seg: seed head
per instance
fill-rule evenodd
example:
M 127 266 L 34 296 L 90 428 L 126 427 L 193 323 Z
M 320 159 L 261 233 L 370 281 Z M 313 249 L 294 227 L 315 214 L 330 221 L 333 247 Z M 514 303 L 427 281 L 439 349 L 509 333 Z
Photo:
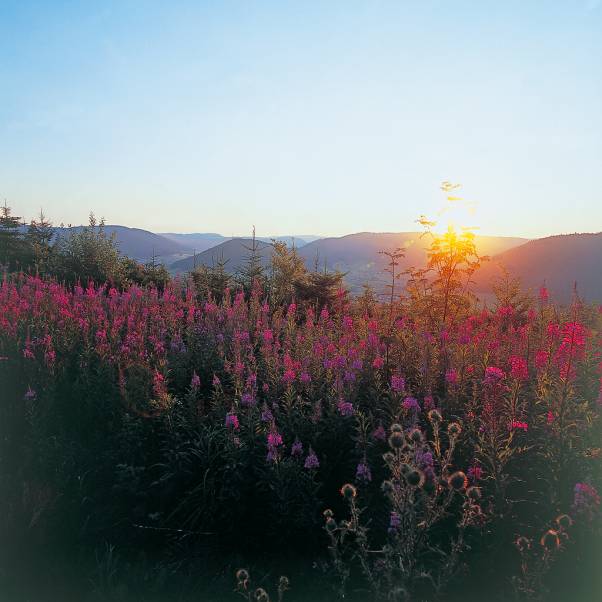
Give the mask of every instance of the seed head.
M 560 539 L 557 531 L 550 529 L 543 534 L 541 538 L 540 543 L 547 551 L 551 551 L 560 547 Z
M 249 574 L 247 570 L 245 569 L 238 569 L 235 574 L 237 582 L 239 586 L 243 586 L 245 587 L 249 580 Z
M 448 430 L 448 434 L 451 438 L 455 438 L 458 437 L 462 430 L 462 428 L 460 424 L 456 422 L 453 422 L 448 425 L 447 432 Z
M 476 501 L 480 499 L 482 495 L 481 493 L 481 489 L 476 486 L 472 486 L 467 489 L 466 493 L 468 498 L 474 501 Z
M 259 602 L 269 602 L 270 600 L 269 596 L 265 589 L 261 588 L 257 588 L 254 594 L 254 596 L 256 601 Z
M 345 499 L 350 500 L 356 497 L 357 493 L 356 489 L 352 484 L 346 483 L 340 490 L 341 494 Z
M 434 424 L 440 424 L 442 420 L 442 416 L 439 410 L 435 409 L 433 409 L 428 412 L 428 420 Z
M 516 547 L 521 553 L 527 551 L 531 546 L 531 541 L 527 538 L 523 536 L 520 536 L 516 539 L 515 544 Z
M 421 430 L 417 428 L 413 428 L 410 432 L 408 436 L 409 440 L 413 442 L 414 443 L 419 443 L 423 441 L 423 434 Z
M 384 480 L 381 486 L 382 491 L 386 494 L 393 493 L 394 489 L 393 483 L 389 480 Z
M 393 431 L 389 438 L 389 444 L 391 448 L 396 449 L 401 449 L 405 442 L 405 438 L 402 432 L 397 431 Z
M 559 528 L 564 531 L 572 526 L 573 522 L 572 518 L 568 515 L 566 514 L 562 514 L 557 517 L 556 517 L 555 521 Z
M 420 487 L 424 482 L 424 476 L 423 472 L 416 468 L 412 468 L 406 475 L 406 480 L 408 484 L 414 487 Z
M 449 477 L 449 483 L 454 490 L 459 491 L 463 490 L 468 484 L 468 480 L 464 472 L 458 471 L 454 473 Z

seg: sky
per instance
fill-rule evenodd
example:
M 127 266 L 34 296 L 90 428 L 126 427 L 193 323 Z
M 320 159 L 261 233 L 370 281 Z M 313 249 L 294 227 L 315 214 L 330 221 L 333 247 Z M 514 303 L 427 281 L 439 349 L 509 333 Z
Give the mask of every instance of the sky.
M 294 234 L 340 235 L 362 231 L 415 231 L 421 213 L 447 223 L 452 213 L 440 213 L 442 207 L 454 205 L 456 224 L 478 227 L 481 234 L 536 237 L 560 233 L 602 231 L 602 0 L 408 1 L 257 1 L 185 2 L 121 1 L 83 2 L 0 0 L 0 198 L 28 221 L 42 208 L 55 223 L 83 224 L 91 210 L 111 223 L 164 232 L 217 232 L 227 235 L 247 235 L 254 224 L 260 236 Z M 447 203 L 439 185 L 446 180 L 463 185 L 455 194 L 464 200 Z

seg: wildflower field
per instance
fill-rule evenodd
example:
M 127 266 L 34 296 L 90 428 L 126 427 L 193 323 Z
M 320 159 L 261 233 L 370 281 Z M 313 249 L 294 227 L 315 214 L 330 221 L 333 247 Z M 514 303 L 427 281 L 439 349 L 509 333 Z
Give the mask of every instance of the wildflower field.
M 601 310 L 576 300 L 570 307 L 556 307 L 543 288 L 538 299 L 512 298 L 485 309 L 470 304 L 441 322 L 436 296 L 380 303 L 366 296 L 351 300 L 341 288 L 330 306 L 294 302 L 271 305 L 265 289 L 225 290 L 219 302 L 196 291 L 192 281 L 174 281 L 163 288 L 97 285 L 66 287 L 51 279 L 19 274 L 4 277 L 0 289 L 0 459 L 2 566 L 3 599 L 43 599 L 43 593 L 60 591 L 64 599 L 151 600 L 236 599 L 236 591 L 249 599 L 331 600 L 540 599 L 596 599 L 595 558 L 600 549 Z M 37 594 L 20 596 L 28 587 Z

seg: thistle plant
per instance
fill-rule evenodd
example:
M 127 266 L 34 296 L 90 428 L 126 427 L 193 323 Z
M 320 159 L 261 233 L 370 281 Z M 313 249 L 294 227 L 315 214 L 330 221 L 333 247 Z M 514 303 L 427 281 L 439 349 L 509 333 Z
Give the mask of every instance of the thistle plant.
M 420 582 L 428 582 L 434 595 L 439 594 L 454 575 L 458 567 L 461 553 L 466 549 L 466 530 L 483 526 L 487 518 L 481 507 L 481 489 L 476 486 L 468 487 L 468 479 L 462 471 L 452 471 L 456 446 L 462 430 L 457 422 L 449 423 L 444 438 L 442 432 L 442 419 L 439 411 L 433 410 L 429 415 L 433 439 L 427 440 L 424 430 L 417 427 L 405 429 L 399 424 L 392 424 L 388 441 L 389 449 L 383 457 L 389 476 L 380 487 L 387 501 L 389 516 L 385 543 L 373 548 L 369 525 L 360 519 L 365 508 L 361 508 L 358 501 L 358 490 L 349 483 L 341 487 L 341 494 L 349 509 L 349 518 L 337 521 L 331 509 L 325 512 L 325 529 L 329 538 L 333 566 L 339 581 L 339 594 L 343 595 L 354 565 L 358 565 L 375 599 L 392 600 L 409 600 Z M 448 522 L 452 516 L 456 526 L 441 528 L 443 522 Z

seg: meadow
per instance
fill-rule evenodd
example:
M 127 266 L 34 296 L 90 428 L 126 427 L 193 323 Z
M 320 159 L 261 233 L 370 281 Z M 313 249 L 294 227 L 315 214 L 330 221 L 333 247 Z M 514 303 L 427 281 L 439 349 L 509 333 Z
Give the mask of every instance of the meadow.
M 6 600 L 229 600 L 241 595 L 247 600 L 561 600 L 595 600 L 600 583 L 595 566 L 600 547 L 602 360 L 602 308 L 575 298 L 569 306 L 556 305 L 544 286 L 531 297 L 508 275 L 495 286 L 495 301 L 480 305 L 467 288 L 476 261 L 470 235 L 434 237 L 427 268 L 411 272 L 405 290 L 398 284 L 395 265 L 401 251 L 390 251 L 390 298 L 378 301 L 370 291 L 351 298 L 336 275 L 305 271 L 284 244 L 268 274 L 250 257 L 245 276 L 234 281 L 217 268 L 182 278 L 138 281 L 65 277 L 65 272 L 6 271 L 0 287 L 0 468 L 2 548 L 0 582 Z M 89 232 L 76 240 L 92 249 L 111 247 L 111 241 Z

